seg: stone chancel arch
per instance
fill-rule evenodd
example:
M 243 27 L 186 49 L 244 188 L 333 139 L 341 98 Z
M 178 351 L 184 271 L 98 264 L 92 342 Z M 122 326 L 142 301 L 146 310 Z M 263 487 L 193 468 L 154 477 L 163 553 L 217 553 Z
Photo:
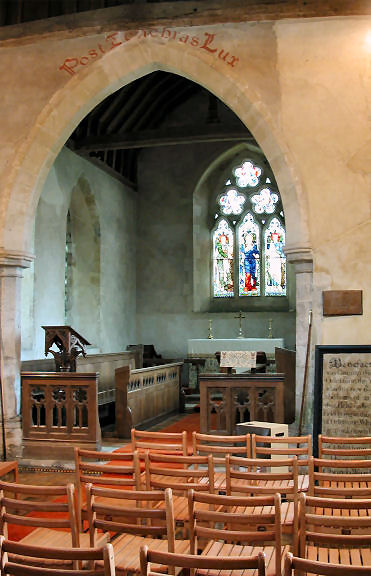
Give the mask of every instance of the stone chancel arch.
M 288 251 L 299 255 L 299 260 L 309 258 L 309 236 L 306 219 L 306 203 L 293 162 L 288 161 L 289 155 L 284 138 L 279 130 L 279 123 L 260 93 L 254 88 L 253 75 L 249 77 L 248 61 L 243 61 L 239 69 L 241 57 L 236 55 L 244 50 L 233 37 L 233 30 L 224 34 L 221 28 L 213 32 L 197 28 L 178 33 L 142 32 L 96 57 L 90 54 L 91 62 L 82 50 L 78 63 L 70 62 L 70 70 L 60 69 L 64 84 L 57 86 L 47 103 L 40 99 L 40 113 L 15 152 L 5 183 L 2 205 L 1 240 L 3 255 L 1 322 L 2 340 L 7 352 L 7 370 L 3 372 L 4 387 L 8 398 L 8 418 L 17 420 L 16 403 L 12 400 L 19 385 L 20 349 L 11 343 L 20 341 L 20 296 L 19 283 L 22 269 L 31 260 L 32 235 L 36 210 L 41 192 L 51 166 L 66 140 L 78 123 L 96 104 L 119 88 L 152 71 L 163 70 L 182 75 L 203 86 L 222 100 L 246 125 L 264 150 L 274 172 L 281 191 L 286 217 Z M 84 46 L 102 43 L 95 38 L 84 37 Z M 16 313 L 8 320 L 7 311 L 12 308 Z M 126 34 L 117 34 L 111 42 L 116 42 Z M 52 85 L 54 71 L 50 79 Z

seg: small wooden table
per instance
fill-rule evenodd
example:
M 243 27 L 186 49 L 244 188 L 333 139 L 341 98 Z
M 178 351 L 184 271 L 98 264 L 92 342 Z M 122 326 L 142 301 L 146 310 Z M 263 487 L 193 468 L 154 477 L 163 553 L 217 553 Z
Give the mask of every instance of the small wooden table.
M 0 478 L 2 478 L 9 473 L 12 472 L 14 477 L 13 480 L 14 482 L 18 482 L 18 462 L 16 461 L 9 461 L 5 462 L 0 462 Z

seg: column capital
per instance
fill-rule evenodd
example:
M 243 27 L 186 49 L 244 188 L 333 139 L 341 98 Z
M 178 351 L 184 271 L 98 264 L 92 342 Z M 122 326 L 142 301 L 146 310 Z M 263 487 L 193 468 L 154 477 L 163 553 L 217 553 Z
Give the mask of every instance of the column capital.
M 34 259 L 34 255 L 30 253 L 13 250 L 6 250 L 0 247 L 0 276 L 21 276 L 21 269 L 29 268 L 31 264 Z
M 301 273 L 313 273 L 313 256 L 312 249 L 308 247 L 303 246 L 291 247 L 286 247 L 285 252 L 287 259 L 288 263 L 294 264 L 296 274 Z

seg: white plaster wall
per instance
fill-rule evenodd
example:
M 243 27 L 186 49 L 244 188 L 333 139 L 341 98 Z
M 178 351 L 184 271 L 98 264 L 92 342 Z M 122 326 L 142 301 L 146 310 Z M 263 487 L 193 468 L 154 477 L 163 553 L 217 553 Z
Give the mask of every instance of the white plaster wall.
M 135 196 L 132 191 L 93 165 L 67 149 L 63 149 L 56 160 L 48 176 L 38 205 L 35 230 L 35 258 L 34 269 L 26 270 L 22 286 L 23 310 L 22 327 L 22 359 L 40 358 L 44 356 L 44 331 L 42 325 L 65 325 L 64 294 L 66 220 L 73 190 L 83 182 L 89 189 L 95 201 L 100 233 L 100 250 L 99 301 L 93 308 L 94 300 L 89 299 L 89 281 L 85 288 L 85 298 L 92 304 L 84 310 L 80 303 L 84 293 L 78 295 L 79 306 L 73 307 L 71 326 L 89 340 L 94 348 L 104 352 L 114 352 L 126 349 L 126 345 L 135 340 L 135 313 L 136 307 L 135 284 Z M 83 247 L 83 253 L 87 251 L 89 247 Z
M 371 93 L 370 58 L 371 54 L 370 19 L 349 18 L 323 21 L 317 20 L 293 23 L 283 22 L 276 26 L 281 99 L 280 121 L 292 156 L 299 169 L 308 199 L 308 220 L 314 260 L 314 312 L 316 316 L 316 339 L 318 343 L 335 344 L 370 344 L 371 294 L 371 264 L 369 248 L 371 238 L 371 138 L 370 125 Z M 363 316 L 322 318 L 322 290 L 363 289 Z

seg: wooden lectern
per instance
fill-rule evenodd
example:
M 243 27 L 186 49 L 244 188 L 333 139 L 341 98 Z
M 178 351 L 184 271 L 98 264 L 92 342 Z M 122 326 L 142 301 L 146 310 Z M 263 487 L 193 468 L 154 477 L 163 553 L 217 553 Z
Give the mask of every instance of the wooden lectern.
M 45 357 L 50 352 L 54 357 L 56 368 L 56 372 L 76 372 L 76 359 L 79 354 L 81 354 L 86 357 L 85 346 L 90 344 L 89 342 L 69 326 L 41 326 L 45 331 Z M 58 351 L 51 349 L 54 344 L 58 347 Z

